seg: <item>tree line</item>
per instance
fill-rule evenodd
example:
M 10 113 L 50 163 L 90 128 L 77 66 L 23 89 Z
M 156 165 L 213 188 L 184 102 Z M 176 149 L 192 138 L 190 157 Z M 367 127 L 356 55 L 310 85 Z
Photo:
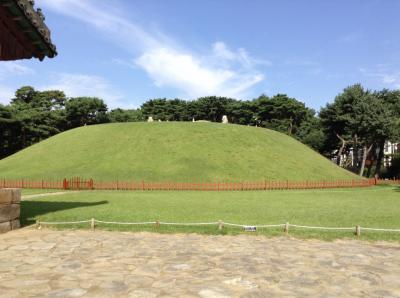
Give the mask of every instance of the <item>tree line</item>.
M 288 134 L 328 157 L 335 158 L 338 164 L 362 175 L 372 175 L 381 173 L 383 154 L 383 147 L 386 141 L 398 142 L 400 138 L 400 91 L 383 90 L 379 91 L 370 91 L 357 84 L 347 88 L 317 114 L 314 110 L 307 107 L 301 102 L 284 94 L 278 94 L 271 97 L 262 95 L 255 99 L 242 101 L 232 98 L 212 96 L 202 97 L 191 101 L 161 98 L 148 100 L 137 109 L 123 109 L 119 108 L 110 110 L 102 99 L 94 97 L 85 97 L 67 98 L 63 92 L 58 90 L 40 91 L 28 86 L 18 89 L 8 105 L 0 105 L 0 159 L 31 145 L 63 131 L 85 125 L 114 122 L 129 122 L 146 121 L 150 116 L 156 121 L 183 121 L 202 120 L 221 122 L 222 116 L 227 115 L 230 123 L 268 128 Z

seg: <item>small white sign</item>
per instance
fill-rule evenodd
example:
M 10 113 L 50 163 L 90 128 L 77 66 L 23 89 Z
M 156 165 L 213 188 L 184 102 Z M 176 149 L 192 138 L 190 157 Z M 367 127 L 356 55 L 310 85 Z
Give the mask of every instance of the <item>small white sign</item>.
M 245 226 L 244 229 L 244 231 L 249 232 L 256 232 L 256 226 Z

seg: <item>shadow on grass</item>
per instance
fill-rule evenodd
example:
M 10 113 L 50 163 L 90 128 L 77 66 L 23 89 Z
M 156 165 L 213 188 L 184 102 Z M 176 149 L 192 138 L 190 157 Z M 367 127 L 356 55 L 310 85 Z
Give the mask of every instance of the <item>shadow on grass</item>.
M 21 210 L 20 221 L 22 226 L 26 226 L 35 223 L 37 216 L 43 215 L 49 213 L 64 210 L 85 207 L 90 207 L 109 203 L 108 201 L 88 202 L 81 202 L 59 201 L 21 201 Z

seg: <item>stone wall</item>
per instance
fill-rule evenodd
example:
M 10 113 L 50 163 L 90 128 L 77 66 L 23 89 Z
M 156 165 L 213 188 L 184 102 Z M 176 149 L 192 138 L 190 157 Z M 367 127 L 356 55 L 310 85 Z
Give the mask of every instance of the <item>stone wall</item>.
M 21 190 L 19 189 L 5 188 L 0 190 L 0 234 L 12 230 L 20 228 L 20 220 L 19 222 L 20 212 Z

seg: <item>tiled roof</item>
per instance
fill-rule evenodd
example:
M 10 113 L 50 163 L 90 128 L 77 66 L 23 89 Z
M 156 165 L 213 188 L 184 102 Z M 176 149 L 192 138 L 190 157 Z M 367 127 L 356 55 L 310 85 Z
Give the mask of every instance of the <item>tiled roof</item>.
M 35 10 L 33 0 L 0 0 L 0 17 L 1 33 L 0 40 L 2 47 L 9 52 L 1 55 L 4 60 L 8 60 L 28 58 L 34 57 L 43 60 L 45 56 L 51 58 L 57 55 L 56 46 L 51 42 L 50 31 L 44 22 L 44 16 L 40 8 Z

